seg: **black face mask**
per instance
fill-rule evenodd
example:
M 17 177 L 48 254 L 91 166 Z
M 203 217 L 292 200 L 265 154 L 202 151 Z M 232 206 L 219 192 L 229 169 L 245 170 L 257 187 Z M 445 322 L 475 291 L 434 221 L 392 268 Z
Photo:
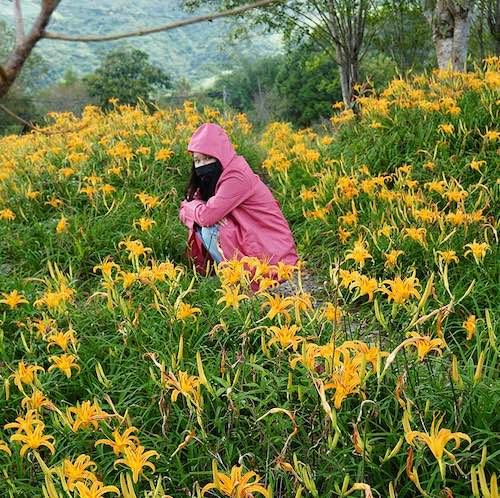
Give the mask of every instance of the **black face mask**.
M 215 194 L 215 188 L 218 180 L 222 172 L 222 166 L 219 160 L 215 160 L 215 161 L 205 165 L 197 167 L 195 167 L 195 172 L 202 200 L 206 201 Z

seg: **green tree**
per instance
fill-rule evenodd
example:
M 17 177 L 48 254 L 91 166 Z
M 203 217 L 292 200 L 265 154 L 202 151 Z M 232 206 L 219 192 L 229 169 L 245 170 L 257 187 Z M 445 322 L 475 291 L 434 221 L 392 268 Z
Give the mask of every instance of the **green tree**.
M 308 126 L 313 122 L 332 116 L 332 104 L 336 101 L 342 100 L 342 92 L 337 65 L 325 50 L 321 50 L 317 45 L 311 42 L 305 42 L 289 50 L 277 76 L 275 84 L 275 90 L 280 98 L 277 112 L 281 118 L 301 126 Z
M 264 124 L 276 118 L 274 96 L 273 90 L 279 70 L 283 63 L 283 55 L 262 58 L 257 60 L 242 59 L 231 73 L 220 76 L 208 90 L 207 95 L 218 100 L 221 107 L 228 106 L 236 110 L 247 113 L 255 124 Z
M 44 114 L 48 112 L 70 112 L 76 115 L 81 115 L 86 106 L 92 104 L 98 104 L 98 99 L 90 97 L 86 85 L 78 74 L 71 69 L 66 69 L 62 78 L 57 82 L 46 87 L 38 92 L 36 97 Z
M 435 67 L 437 62 L 431 36 L 431 30 L 424 16 L 421 0 L 380 0 L 378 8 L 373 10 L 368 21 L 374 28 L 374 35 L 371 41 L 371 48 L 392 59 L 397 66 L 399 72 L 404 73 L 409 70 L 420 71 L 430 67 Z
M 95 72 L 85 76 L 83 80 L 87 87 L 90 96 L 97 98 L 99 104 L 104 108 L 110 108 L 109 98 L 118 98 L 121 104 L 136 104 L 140 98 L 147 102 L 154 100 L 159 90 L 171 88 L 171 78 L 159 68 L 150 63 L 148 54 L 141 50 L 130 47 L 122 47 L 107 53 L 99 68 Z

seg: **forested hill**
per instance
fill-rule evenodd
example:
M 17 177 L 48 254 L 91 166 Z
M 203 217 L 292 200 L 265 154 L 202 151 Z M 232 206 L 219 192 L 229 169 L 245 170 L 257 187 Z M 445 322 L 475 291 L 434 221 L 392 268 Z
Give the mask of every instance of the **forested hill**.
M 228 43 L 228 35 L 231 30 L 228 22 L 222 19 L 211 22 L 206 22 L 162 33 L 110 42 L 82 43 L 42 40 L 37 46 L 37 51 L 52 65 L 49 77 L 51 81 L 60 77 L 66 69 L 71 69 L 81 74 L 93 71 L 98 65 L 101 54 L 112 48 L 128 43 L 150 54 L 150 61 L 171 74 L 174 78 L 187 77 L 195 84 L 230 67 L 235 58 L 247 57 L 258 57 L 268 53 L 274 53 L 279 47 L 279 39 L 275 36 L 263 35 L 252 35 L 251 40 L 241 41 L 233 45 Z M 180 8 L 178 0 L 90 0 L 63 0 L 54 15 L 48 30 L 70 34 L 107 34 L 126 31 L 168 23 L 191 16 Z M 39 0 L 25 0 L 22 4 L 27 30 L 39 10 Z M 10 0 L 0 0 L 0 20 L 5 21 L 10 28 L 14 29 L 13 5 Z

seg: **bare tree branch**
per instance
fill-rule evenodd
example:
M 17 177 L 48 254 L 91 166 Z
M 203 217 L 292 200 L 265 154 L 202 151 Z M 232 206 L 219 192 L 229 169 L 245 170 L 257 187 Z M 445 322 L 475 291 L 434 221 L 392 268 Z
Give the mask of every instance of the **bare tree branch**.
M 36 44 L 40 39 L 45 28 L 49 22 L 52 14 L 59 4 L 61 0 L 42 0 L 41 9 L 28 35 L 24 37 L 22 43 L 15 46 L 6 63 L 3 69 L 2 79 L 4 82 L 0 82 L 0 98 L 6 94 L 20 72 L 23 65 Z
M 80 131 L 88 126 L 88 124 L 85 124 L 79 127 L 71 129 L 64 130 L 60 130 L 48 131 L 42 128 L 34 126 L 32 122 L 27 121 L 23 118 L 10 110 L 4 105 L 0 103 L 0 110 L 3 111 L 12 118 L 32 130 L 37 132 L 48 136 L 51 135 L 70 133 L 72 133 Z
M 14 0 L 14 11 L 16 22 L 16 45 L 19 46 L 23 44 L 24 38 L 24 23 L 21 6 L 21 0 Z
M 8 82 L 8 78 L 5 69 L 0 64 L 0 81 Z
M 75 36 L 45 31 L 42 36 L 44 38 L 67 41 L 93 42 L 115 40 L 129 37 L 142 36 L 158 32 L 165 31 L 192 24 L 215 19 L 239 14 L 255 8 L 267 6 L 274 3 L 286 1 L 284 0 L 260 0 L 251 4 L 206 15 L 197 16 L 182 20 L 152 28 L 147 28 L 134 31 L 102 36 Z
M 20 72 L 24 64 L 37 42 L 43 38 L 47 38 L 71 41 L 99 41 L 114 40 L 127 37 L 136 36 L 142 36 L 148 34 L 172 29 L 200 22 L 228 16 L 237 15 L 249 10 L 270 5 L 274 3 L 283 2 L 287 0 L 262 0 L 240 7 L 202 16 L 198 16 L 150 29 L 144 29 L 132 32 L 106 36 L 94 36 L 80 37 L 48 32 L 45 30 L 53 13 L 62 0 L 41 0 L 41 9 L 39 14 L 35 21 L 31 30 L 27 36 L 23 38 L 22 42 L 16 45 L 13 51 L 10 55 L 3 69 L 0 73 L 0 98 L 7 93 Z M 20 8 L 20 0 L 14 0 L 19 3 Z
M 7 107 L 2 104 L 0 104 L 0 110 L 4 111 L 5 113 L 17 121 L 33 129 L 35 128 L 32 124 L 8 109 Z

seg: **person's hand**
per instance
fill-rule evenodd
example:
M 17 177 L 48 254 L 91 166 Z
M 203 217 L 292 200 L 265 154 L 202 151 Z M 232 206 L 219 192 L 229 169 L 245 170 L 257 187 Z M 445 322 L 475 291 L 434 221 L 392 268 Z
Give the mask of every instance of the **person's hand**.
M 192 228 L 194 219 L 193 221 L 192 216 L 190 214 L 188 202 L 184 200 L 181 203 L 179 211 L 179 218 L 180 222 L 189 228 Z
M 220 226 L 219 227 L 227 225 L 227 218 L 225 217 L 220 220 L 220 221 L 216 223 L 216 226 Z

